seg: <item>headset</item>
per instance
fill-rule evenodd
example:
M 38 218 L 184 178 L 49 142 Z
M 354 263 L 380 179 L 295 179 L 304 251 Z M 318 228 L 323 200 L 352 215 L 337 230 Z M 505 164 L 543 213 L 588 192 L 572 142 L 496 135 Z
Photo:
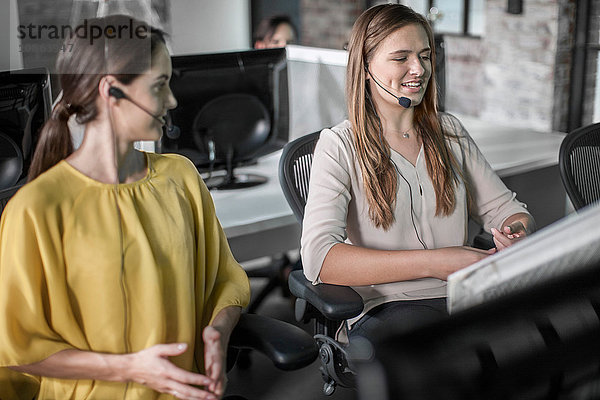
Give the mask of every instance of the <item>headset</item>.
M 365 70 L 379 87 L 392 96 L 398 101 L 398 104 L 405 108 L 409 108 L 411 105 L 411 99 L 408 98 L 403 96 L 397 96 L 391 92 L 391 91 L 386 88 L 375 78 L 371 72 L 368 67 L 368 63 L 365 63 Z
M 160 116 L 155 115 L 125 94 L 122 90 L 114 86 L 110 86 L 108 93 L 109 95 L 118 99 L 124 99 L 130 102 L 140 109 L 145 112 L 160 123 L 161 125 L 165 125 L 165 121 L 161 120 Z M 165 133 L 169 139 L 175 139 L 179 138 L 180 134 L 180 130 L 178 126 L 173 125 L 171 120 L 170 113 L 167 113 L 166 122 L 166 126 Z
M 415 234 L 418 240 L 426 251 L 428 248 L 425 242 L 421 238 L 417 229 L 414 217 L 414 206 L 412 196 L 412 188 L 408 180 L 404 177 L 399 168 L 392 158 L 390 153 L 387 154 L 388 158 L 394 167 L 398 175 L 404 180 L 407 185 L 409 190 L 411 219 Z M 375 83 L 385 91 L 397 99 L 399 104 L 400 105 L 405 108 L 409 107 L 411 103 L 411 99 L 404 97 L 400 97 L 395 95 L 381 85 L 374 77 L 368 69 L 368 64 L 365 65 L 365 70 L 371 77 Z M 383 148 L 386 148 L 385 142 L 383 136 L 383 127 L 380 119 L 368 90 L 366 92 L 366 96 L 377 119 L 379 134 L 379 139 Z

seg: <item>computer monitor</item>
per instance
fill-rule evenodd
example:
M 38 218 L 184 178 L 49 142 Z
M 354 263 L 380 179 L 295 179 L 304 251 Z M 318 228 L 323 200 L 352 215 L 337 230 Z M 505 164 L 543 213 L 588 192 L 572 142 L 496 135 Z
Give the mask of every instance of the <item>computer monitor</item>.
M 173 74 L 171 81 L 171 88 L 179 106 L 170 112 L 172 123 L 180 128 L 179 137 L 175 138 L 164 135 L 158 151 L 183 154 L 193 161 L 200 171 L 206 173 L 205 182 L 209 188 L 228 189 L 253 186 L 265 182 L 266 178 L 253 175 L 238 175 L 233 172 L 235 167 L 254 161 L 259 157 L 280 149 L 287 143 L 289 126 L 287 67 L 285 48 L 208 54 L 172 56 Z
M 52 98 L 49 71 L 45 68 L 35 68 L 0 72 L 0 189 L 23 183 L 26 179 L 29 168 L 37 142 L 39 131 L 50 115 L 51 111 Z
M 345 95 L 345 81 L 348 52 L 344 50 L 329 49 L 294 45 L 287 45 L 287 52 L 290 98 L 290 141 L 310 133 L 334 126 L 348 118 Z

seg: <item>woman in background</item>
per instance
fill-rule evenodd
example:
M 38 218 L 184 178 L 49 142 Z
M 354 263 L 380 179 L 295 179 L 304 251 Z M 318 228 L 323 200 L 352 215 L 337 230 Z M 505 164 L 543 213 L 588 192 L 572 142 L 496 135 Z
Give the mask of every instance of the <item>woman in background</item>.
M 305 274 L 310 281 L 353 286 L 366 302 L 364 312 L 344 326 L 350 335 L 372 336 L 389 328 L 408 329 L 429 320 L 446 316 L 446 281 L 449 274 L 491 255 L 495 250 L 485 251 L 466 246 L 468 217 L 472 216 L 492 232 L 497 249 L 501 250 L 524 237 L 534 229 L 533 218 L 492 170 L 465 129 L 454 116 L 438 112 L 435 76 L 435 54 L 433 31 L 424 17 L 404 5 L 388 4 L 373 7 L 362 14 L 355 23 L 350 38 L 346 89 L 349 120 L 321 132 L 315 151 L 303 228 L 301 252 Z
M 0 366 L 39 377 L 38 399 L 217 399 L 225 390 L 225 359 L 229 336 L 249 298 L 249 284 L 245 272 L 234 259 L 216 215 L 211 197 L 193 164 L 181 156 L 144 153 L 134 149 L 134 140 L 159 141 L 166 112 L 177 105 L 170 88 L 171 64 L 162 33 L 123 15 L 88 20 L 88 26 L 100 26 L 106 34 L 113 27 L 134 25 L 136 35 L 106 35 L 93 41 L 75 36 L 66 45 L 57 62 L 63 94 L 42 131 L 31 167 L 28 183 L 11 200 L 1 216 L 0 236 Z M 67 121 L 73 113 L 86 130 L 82 146 L 73 152 Z M 13 395 L 3 381 L 1 399 Z
M 254 37 L 254 48 L 259 49 L 285 47 L 288 44 L 293 44 L 296 42 L 297 34 L 297 30 L 289 17 L 284 15 L 276 15 L 262 20 L 256 30 Z

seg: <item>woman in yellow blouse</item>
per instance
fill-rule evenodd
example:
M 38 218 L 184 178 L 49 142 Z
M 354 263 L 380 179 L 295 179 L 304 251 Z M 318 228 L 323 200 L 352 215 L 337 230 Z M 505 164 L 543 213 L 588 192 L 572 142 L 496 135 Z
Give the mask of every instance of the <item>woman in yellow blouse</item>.
M 172 65 L 161 33 L 123 15 L 88 20 L 88 26 L 100 26 L 105 34 L 99 39 L 72 37 L 57 61 L 63 95 L 43 129 L 30 170 L 30 182 L 15 195 L 3 213 L 0 231 L 0 364 L 3 375 L 15 380 L 0 380 L 0 398 L 36 396 L 40 399 L 217 399 L 225 389 L 225 357 L 229 336 L 250 296 L 247 276 L 232 256 L 209 193 L 193 165 L 181 156 L 148 154 L 134 150 L 134 140 L 159 140 L 166 112 L 177 105 L 169 86 Z M 86 128 L 84 142 L 74 152 L 66 122 L 73 113 Z M 134 26 L 134 35 L 116 29 L 122 26 Z

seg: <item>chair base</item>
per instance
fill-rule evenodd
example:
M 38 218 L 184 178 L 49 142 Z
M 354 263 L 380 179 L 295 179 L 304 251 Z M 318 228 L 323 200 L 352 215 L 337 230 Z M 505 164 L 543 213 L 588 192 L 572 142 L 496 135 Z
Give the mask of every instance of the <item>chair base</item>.
M 256 313 L 258 308 L 269 294 L 278 288 L 282 288 L 282 294 L 285 298 L 290 296 L 288 285 L 286 270 L 289 272 L 295 268 L 295 266 L 286 254 L 279 257 L 274 257 L 271 264 L 265 268 L 261 268 L 255 271 L 251 270 L 246 272 L 249 278 L 261 278 L 268 277 L 268 283 L 260 291 L 248 306 L 247 313 L 252 314 Z
M 317 343 L 319 350 L 319 356 L 321 364 L 320 371 L 324 382 L 323 390 L 324 394 L 328 396 L 334 393 L 336 386 L 352 388 L 356 387 L 356 375 L 348 361 L 349 359 L 347 346 L 339 343 L 329 336 L 323 335 L 315 335 L 314 337 Z

